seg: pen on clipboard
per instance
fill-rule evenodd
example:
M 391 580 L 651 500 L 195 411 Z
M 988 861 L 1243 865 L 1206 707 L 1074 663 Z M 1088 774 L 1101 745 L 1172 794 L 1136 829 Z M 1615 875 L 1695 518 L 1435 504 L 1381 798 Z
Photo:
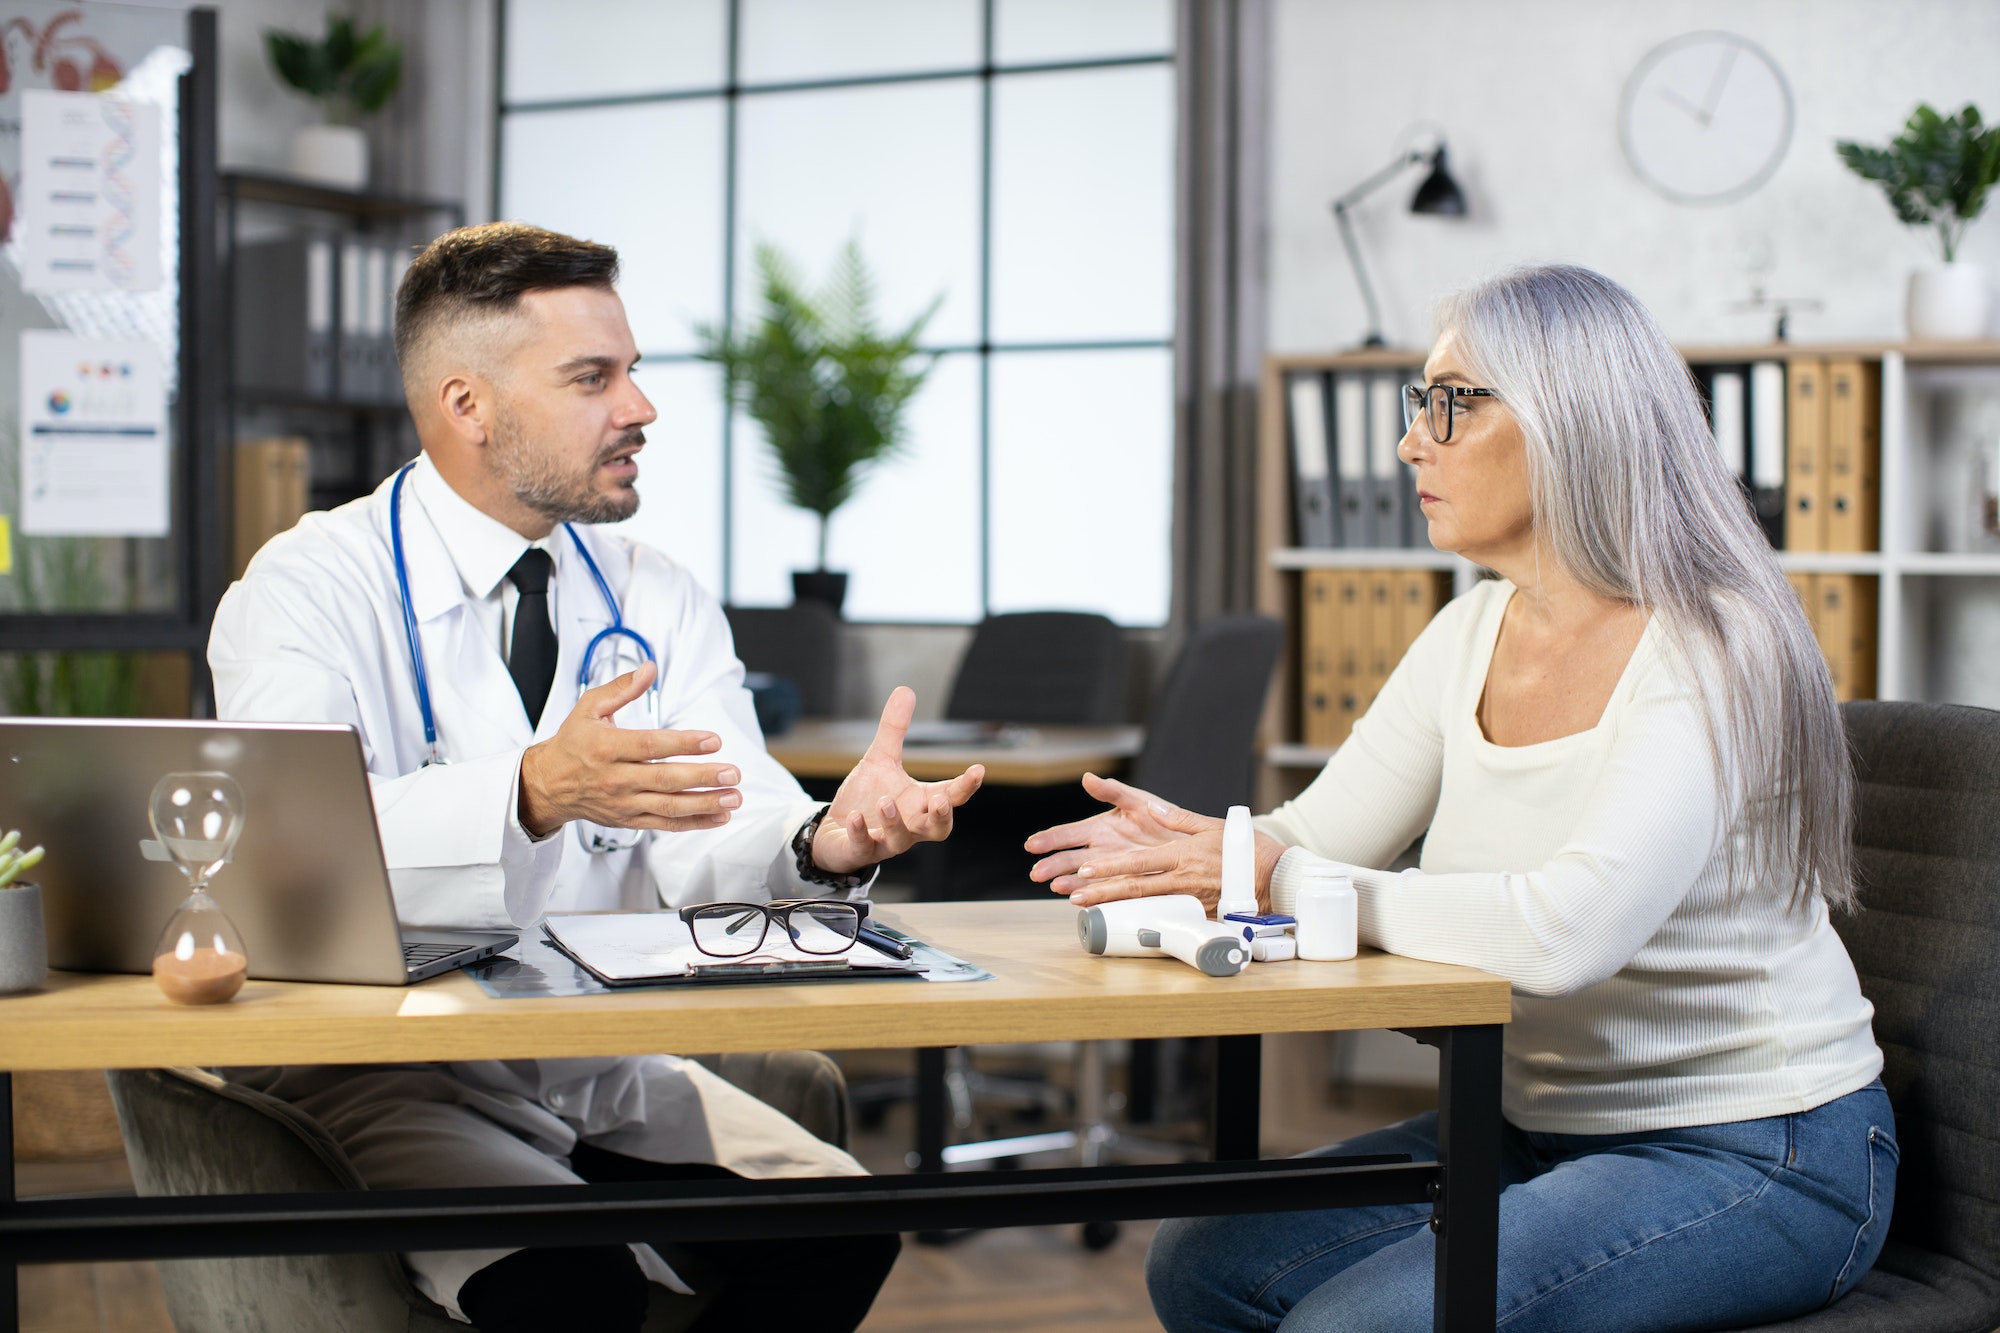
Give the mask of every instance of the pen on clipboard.
M 909 945 L 880 932 L 872 928 L 864 922 L 859 926 L 858 939 L 883 953 L 901 960 L 907 960 L 913 957 L 913 951 Z

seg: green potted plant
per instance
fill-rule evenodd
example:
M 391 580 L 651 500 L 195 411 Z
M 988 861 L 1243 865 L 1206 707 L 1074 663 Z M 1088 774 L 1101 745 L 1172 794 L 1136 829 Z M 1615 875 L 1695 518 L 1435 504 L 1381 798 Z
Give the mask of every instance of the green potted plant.
M 1991 316 L 1991 289 L 1986 271 L 1956 258 L 1963 232 L 1985 207 L 1989 189 L 2000 177 L 2000 126 L 1983 127 L 1979 111 L 1969 104 L 1950 117 L 1921 103 L 1908 119 L 1900 135 L 1882 148 L 1842 140 L 1835 145 L 1843 162 L 1858 175 L 1882 186 L 1899 220 L 1909 226 L 1935 229 L 1942 263 L 1919 268 L 1911 277 L 1907 309 L 1910 338 L 1922 341 L 1982 338 L 1988 333 Z
M 44 850 L 38 846 L 25 852 L 18 851 L 19 831 L 9 831 L 0 841 L 0 994 L 39 987 L 47 978 L 47 951 L 41 890 L 37 884 L 17 881 L 21 873 L 40 863 Z
M 265 31 L 265 47 L 272 69 L 283 83 L 320 104 L 328 122 L 300 130 L 293 142 L 292 163 L 295 174 L 341 189 L 364 189 L 369 179 L 367 142 L 355 120 L 381 111 L 398 87 L 402 68 L 402 48 L 388 39 L 382 26 L 358 33 L 349 17 L 329 15 L 323 40 L 275 30 Z
M 898 333 L 880 332 L 875 318 L 873 280 L 857 243 L 849 241 L 838 255 L 826 284 L 816 293 L 807 292 L 790 262 L 771 245 L 759 245 L 755 253 L 763 309 L 752 327 L 740 335 L 705 325 L 697 328 L 703 358 L 723 367 L 725 396 L 761 426 L 789 502 L 819 519 L 816 568 L 793 573 L 794 599 L 823 601 L 839 612 L 848 575 L 826 569 L 829 521 L 876 465 L 893 456 L 905 443 L 903 410 L 927 378 L 936 356 L 919 351 L 919 337 L 938 306 L 941 296 Z
M 59 651 L 55 652 L 0 652 L 0 712 L 21 716 L 131 716 L 139 710 L 139 657 L 129 652 Z M 19 541 L 9 585 L 0 595 L 0 609 L 57 612 L 113 612 L 133 609 L 129 589 L 121 590 L 105 575 L 106 542 L 93 538 L 38 537 Z M 7 456 L 8 432 L 0 427 L 0 457 Z

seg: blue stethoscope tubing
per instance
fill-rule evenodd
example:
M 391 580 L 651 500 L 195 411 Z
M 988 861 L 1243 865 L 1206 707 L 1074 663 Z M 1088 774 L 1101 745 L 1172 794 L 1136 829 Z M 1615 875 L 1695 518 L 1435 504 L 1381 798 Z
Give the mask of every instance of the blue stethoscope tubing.
M 429 687 L 427 668 L 411 594 L 401 518 L 403 484 L 415 466 L 414 461 L 399 469 L 391 489 L 390 516 L 393 559 L 406 635 L 411 654 L 416 694 L 427 748 L 424 767 L 445 762 L 439 742 Z M 639 633 L 623 624 L 621 611 L 614 593 L 574 526 L 565 522 L 564 527 L 601 594 L 613 623 L 592 637 L 582 656 L 578 674 L 579 692 L 587 686 L 590 664 L 598 648 L 608 639 L 628 638 L 648 662 L 658 664 L 652 645 Z M 657 675 L 648 691 L 656 701 L 661 686 Z

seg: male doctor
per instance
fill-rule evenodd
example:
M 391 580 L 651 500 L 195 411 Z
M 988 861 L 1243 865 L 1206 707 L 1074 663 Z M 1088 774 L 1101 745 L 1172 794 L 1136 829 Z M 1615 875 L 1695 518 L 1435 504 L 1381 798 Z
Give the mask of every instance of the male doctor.
M 208 650 L 223 718 L 351 723 L 362 740 L 400 917 L 409 926 L 530 928 L 544 912 L 866 893 L 875 863 L 920 841 L 942 839 L 983 775 L 977 766 L 947 783 L 915 783 L 901 769 L 901 742 L 915 703 L 907 687 L 891 693 L 874 744 L 828 806 L 820 806 L 765 752 L 720 605 L 668 557 L 592 527 L 635 512 L 637 458 L 656 413 L 631 376 L 639 355 L 618 294 L 613 249 L 525 225 L 500 223 L 448 232 L 416 257 L 397 295 L 396 350 L 423 457 L 363 499 L 308 518 L 264 548 L 219 605 Z M 232 1077 L 294 1102 L 328 1126 L 371 1188 L 414 1188 L 662 1178 L 728 1171 L 755 1178 L 861 1173 L 855 1160 L 692 1062 L 657 1057 L 237 1070 Z M 897 1254 L 891 1235 L 758 1246 L 685 1245 L 667 1262 L 648 1246 L 411 1253 L 405 1257 L 422 1291 L 481 1330 L 638 1329 L 651 1281 L 702 1299 L 701 1328 L 853 1329 Z M 589 689 L 578 684 L 592 640 L 617 622 L 645 638 L 653 663 L 623 634 L 600 642 Z M 617 651 L 644 664 L 597 685 Z M 422 645 L 421 663 L 409 649 L 406 610 Z

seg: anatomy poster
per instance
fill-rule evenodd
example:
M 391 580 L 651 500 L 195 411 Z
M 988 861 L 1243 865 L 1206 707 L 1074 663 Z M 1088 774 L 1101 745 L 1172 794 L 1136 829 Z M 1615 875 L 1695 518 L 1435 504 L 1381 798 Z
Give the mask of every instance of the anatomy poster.
M 161 112 L 157 105 L 106 94 L 30 89 L 22 91 L 21 170 L 17 235 L 21 248 L 23 288 L 32 291 L 150 291 L 161 286 L 160 150 Z

